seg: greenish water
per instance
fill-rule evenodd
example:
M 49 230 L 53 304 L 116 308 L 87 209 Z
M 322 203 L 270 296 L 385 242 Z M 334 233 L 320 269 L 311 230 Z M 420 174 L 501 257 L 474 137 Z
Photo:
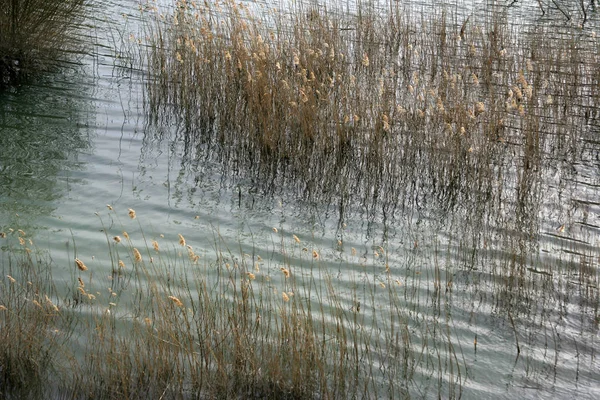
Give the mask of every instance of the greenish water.
M 390 266 L 392 281 L 399 280 L 398 294 L 405 299 L 405 312 L 415 335 L 413 351 L 435 360 L 454 357 L 443 346 L 433 349 L 418 340 L 418 331 L 433 321 L 443 321 L 454 344 L 460 379 L 427 363 L 419 365 L 411 387 L 413 397 L 437 398 L 438 378 L 447 383 L 459 379 L 463 398 L 600 398 L 600 366 L 596 353 L 598 338 L 598 278 L 600 218 L 600 172 L 597 109 L 584 109 L 588 116 L 562 115 L 562 120 L 547 121 L 545 134 L 559 139 L 548 141 L 539 170 L 523 170 L 525 143 L 508 143 L 504 153 L 492 160 L 497 172 L 483 188 L 467 176 L 445 175 L 454 184 L 435 186 L 429 177 L 416 173 L 407 180 L 414 189 L 374 184 L 340 196 L 317 171 L 310 172 L 322 186 L 311 187 L 312 196 L 302 196 L 303 180 L 293 185 L 259 181 L 261 177 L 246 173 L 208 144 L 199 146 L 186 140 L 177 121 L 150 122 L 144 103 L 144 74 L 124 67 L 111 42 L 118 31 L 136 34 L 135 3 L 124 2 L 107 5 L 116 22 L 107 31 L 102 20 L 89 36 L 100 45 L 82 61 L 40 81 L 0 94 L 0 231 L 23 229 L 41 249 L 49 249 L 54 260 L 53 275 L 58 281 L 71 279 L 74 257 L 79 257 L 97 274 L 111 275 L 104 228 L 111 237 L 126 229 L 135 244 L 154 239 L 175 244 L 180 233 L 204 260 L 214 259 L 215 232 L 239 252 L 266 259 L 266 273 L 275 276 L 285 261 L 302 277 L 310 273 L 306 268 L 307 255 L 299 249 L 284 251 L 281 244 L 294 234 L 310 249 L 317 250 L 323 263 L 335 278 L 333 283 L 349 310 L 356 305 L 355 292 L 368 297 L 368 291 L 359 287 L 388 282 L 384 267 Z M 570 121 L 582 131 L 577 142 L 561 143 L 561 123 Z M 581 35 L 591 51 L 598 51 L 598 44 L 589 44 L 594 20 Z M 379 201 L 365 201 L 382 187 L 390 188 Z M 434 286 L 436 275 L 444 285 L 451 280 L 453 294 L 447 298 L 448 289 Z M 557 40 L 571 30 L 559 21 L 556 28 Z M 374 304 L 385 309 L 384 291 L 375 295 Z M 108 216 L 106 204 L 113 206 L 121 220 Z M 128 220 L 127 209 L 136 209 L 137 220 Z M 386 364 L 384 357 L 374 358 L 376 368 Z M 514 307 L 509 320 L 504 306 L 509 303 Z M 516 354 L 515 329 L 520 341 L 520 355 Z M 552 24 L 556 17 L 532 22 Z M 430 9 L 428 4 L 416 4 L 415 9 Z M 315 276 L 316 284 L 325 285 L 324 278 Z

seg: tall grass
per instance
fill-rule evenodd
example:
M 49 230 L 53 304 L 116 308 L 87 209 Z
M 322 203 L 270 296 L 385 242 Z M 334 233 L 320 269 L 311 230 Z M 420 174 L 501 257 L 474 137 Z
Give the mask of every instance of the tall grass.
M 113 269 L 79 254 L 71 266 L 71 278 L 65 282 L 55 282 L 50 272 L 55 266 L 42 256 L 33 256 L 38 252 L 24 232 L 11 231 L 6 237 L 0 296 L 0 395 L 6 398 L 46 398 L 50 396 L 76 398 L 279 398 L 284 399 L 374 397 L 405 398 L 419 369 L 429 367 L 415 363 L 419 350 L 412 347 L 417 335 L 409 330 L 409 319 L 401 300 L 402 287 L 388 275 L 377 280 L 370 270 L 361 267 L 354 275 L 350 298 L 336 287 L 335 279 L 321 264 L 317 250 L 307 252 L 304 246 L 311 246 L 288 234 L 278 234 L 282 252 L 301 261 L 296 267 L 231 250 L 216 230 L 212 257 L 194 248 L 180 235 L 171 246 L 160 236 L 151 241 L 141 229 L 136 238 L 122 231 L 127 223 L 120 224 L 117 212 L 112 209 L 103 219 L 113 221 L 106 230 L 107 259 Z M 440 371 L 439 393 L 458 391 L 463 378 L 448 376 Z M 444 352 L 437 361 L 454 371 L 464 370 L 465 366 Z M 428 334 L 425 322 L 421 327 L 431 344 L 446 340 L 437 334 Z M 314 282 L 317 275 L 325 277 L 325 285 Z M 348 265 L 348 271 L 357 270 L 356 266 Z
M 516 195 L 527 200 L 533 184 L 524 180 L 514 186 L 504 184 L 514 176 L 537 178 L 543 167 L 568 154 L 578 154 L 589 135 L 590 110 L 598 105 L 598 55 L 593 37 L 552 37 L 543 26 L 518 32 L 501 9 L 494 9 L 487 18 L 441 14 L 413 18 L 396 2 L 384 2 L 380 9 L 371 3 L 357 3 L 354 13 L 295 3 L 290 14 L 268 8 L 250 9 L 233 2 L 206 3 L 179 1 L 171 11 L 146 9 L 149 82 L 147 87 L 149 116 L 161 138 L 166 124 L 175 125 L 187 157 L 218 161 L 237 180 L 249 179 L 266 192 L 281 189 L 312 202 L 340 203 L 340 211 L 359 203 L 376 215 L 382 210 L 388 216 L 405 207 L 413 207 L 413 200 L 433 202 L 447 210 L 478 208 L 482 216 Z
M 75 51 L 78 46 L 75 29 L 77 23 L 83 19 L 83 12 L 85 0 L 0 0 L 0 7 L 2 11 L 0 15 L 0 88 L 16 83 L 22 78 L 50 68 L 55 65 L 65 50 Z

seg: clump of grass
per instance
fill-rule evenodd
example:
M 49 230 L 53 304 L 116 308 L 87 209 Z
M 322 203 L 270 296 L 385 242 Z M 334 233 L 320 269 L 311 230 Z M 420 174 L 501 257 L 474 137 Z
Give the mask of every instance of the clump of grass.
M 56 64 L 65 51 L 74 51 L 78 46 L 75 31 L 78 22 L 82 20 L 85 0 L 0 0 L 0 7 L 2 11 L 0 15 L 0 88 L 17 83 L 21 80 L 38 72 L 47 70 Z
M 364 205 L 373 219 L 379 209 L 389 216 L 399 209 L 414 208 L 413 199 L 426 199 L 446 211 L 478 209 L 477 216 L 483 218 L 499 210 L 504 198 L 519 197 L 523 202 L 535 196 L 534 186 L 544 166 L 585 146 L 580 138 L 591 137 L 590 112 L 599 103 L 596 88 L 598 55 L 593 44 L 579 47 L 573 39 L 553 40 L 543 27 L 518 31 L 498 9 L 487 19 L 463 17 L 459 24 L 449 23 L 461 17 L 443 13 L 414 22 L 395 1 L 386 3 L 382 13 L 363 3 L 351 14 L 296 4 L 290 15 L 268 9 L 250 9 L 230 1 L 217 4 L 178 1 L 172 12 L 147 11 L 149 45 L 146 62 L 150 77 L 147 88 L 149 117 L 163 138 L 165 126 L 177 126 L 176 139 L 183 142 L 184 157 L 219 161 L 234 180 L 248 177 L 266 193 L 281 190 L 311 202 L 340 203 L 340 213 L 356 204 Z M 519 185 L 504 184 L 515 176 Z
M 187 254 L 178 243 L 184 236 L 173 236 L 173 245 L 165 245 L 159 236 L 143 248 L 144 234 L 119 242 L 113 240 L 118 224 L 111 223 L 111 228 L 105 230 L 109 259 L 113 261 L 113 272 L 107 280 L 96 261 L 88 262 L 86 270 L 78 267 L 86 258 L 82 253 L 70 267 L 72 274 L 66 288 L 57 291 L 47 263 L 30 255 L 15 230 L 7 236 L 9 252 L 2 273 L 7 276 L 0 292 L 0 331 L 2 335 L 0 369 L 4 373 L 0 387 L 17 397 L 42 398 L 52 395 L 67 397 L 122 398 L 160 397 L 179 398 L 346 398 L 407 392 L 414 373 L 410 335 L 397 286 L 388 280 L 382 287 L 366 272 L 356 279 L 368 281 L 361 294 L 356 288 L 352 293 L 355 305 L 351 308 L 329 277 L 325 286 L 317 287 L 312 277 L 295 273 L 292 265 L 270 265 L 270 261 L 244 254 L 234 254 L 216 231 L 213 249 L 216 258 L 200 262 L 188 253 L 205 254 L 186 243 Z M 283 245 L 317 273 L 328 275 L 310 253 L 302 250 L 294 237 L 288 237 Z M 394 304 L 396 311 L 391 318 L 381 311 L 380 302 Z M 123 268 L 120 260 L 128 256 L 132 261 L 130 267 Z M 111 209 L 108 218 L 119 220 L 117 210 Z M 18 268 L 12 268 L 11 260 L 22 260 Z
M 21 240 L 17 250 L 23 250 L 20 255 L 6 259 L 7 264 L 3 264 L 0 290 L 0 398 L 41 398 L 59 388 L 62 383 L 55 378 L 66 370 L 70 370 L 70 360 L 65 349 L 74 325 L 73 321 L 68 314 L 63 313 L 62 303 L 58 297 L 47 259 L 32 254 L 32 242 L 28 239 L 27 247 Z M 27 239 L 24 231 L 19 239 Z M 43 387 L 50 384 L 50 388 Z

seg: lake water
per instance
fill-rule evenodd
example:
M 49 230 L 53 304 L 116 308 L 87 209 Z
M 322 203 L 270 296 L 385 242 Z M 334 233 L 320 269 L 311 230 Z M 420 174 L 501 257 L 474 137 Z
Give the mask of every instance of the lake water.
M 456 175 L 454 188 L 438 186 L 416 172 L 411 178 L 414 189 L 390 192 L 377 202 L 369 202 L 369 193 L 377 193 L 377 185 L 341 195 L 327 191 L 304 197 L 295 185 L 272 188 L 268 182 L 258 182 L 252 174 L 237 171 L 218 154 L 184 141 L 176 122 L 151 123 L 145 105 L 145 74 L 127 66 L 127 59 L 116 55 L 122 47 L 120 36 L 135 49 L 138 33 L 137 3 L 124 1 L 106 3 L 107 18 L 94 20 L 88 34 L 94 50 L 42 80 L 0 94 L 0 231 L 24 229 L 40 249 L 49 249 L 53 260 L 53 277 L 58 281 L 72 279 L 73 258 L 80 257 L 97 276 L 112 274 L 104 230 L 111 236 L 127 231 L 135 243 L 153 240 L 176 244 L 181 233 L 206 263 L 215 259 L 216 232 L 235 252 L 265 259 L 264 273 L 274 275 L 287 262 L 297 275 L 306 275 L 311 250 L 316 250 L 348 309 L 356 306 L 356 293 L 364 294 L 363 304 L 369 304 L 367 286 L 376 287 L 372 306 L 385 307 L 385 293 L 376 292 L 378 285 L 398 281 L 400 296 L 406 299 L 403 315 L 410 319 L 414 351 L 434 361 L 441 358 L 418 339 L 420 332 L 440 321 L 455 348 L 447 352 L 442 334 L 439 348 L 463 373 L 460 379 L 425 362 L 417 366 L 409 391 L 415 397 L 438 398 L 437 380 L 459 380 L 462 398 L 600 398 L 600 365 L 596 352 L 598 341 L 598 264 L 600 260 L 600 171 L 599 110 L 584 104 L 574 110 L 588 112 L 578 142 L 563 144 L 548 140 L 539 170 L 528 175 L 519 168 L 525 158 L 524 143 L 509 143 L 507 150 L 494 159 L 496 173 L 489 187 L 474 187 L 476 180 Z M 598 47 L 591 34 L 599 19 L 595 13 L 582 31 L 565 22 L 556 11 L 539 19 L 535 4 L 510 11 L 508 19 L 527 27 L 536 24 L 554 29 L 558 37 L 577 36 L 577 45 L 597 54 Z M 552 125 L 579 121 L 578 115 L 562 115 L 562 120 L 545 122 L 548 135 L 559 135 Z M 422 10 L 439 13 L 437 4 L 417 3 L 409 10 L 418 16 Z M 514 289 L 520 305 L 507 314 L 504 306 Z M 310 253 L 294 248 L 292 233 L 297 236 Z M 588 90 L 598 90 L 598 81 L 591 79 Z M 136 210 L 137 220 L 128 219 L 129 208 Z M 506 282 L 506 276 L 521 277 L 521 281 Z M 324 277 L 314 277 L 317 284 L 326 285 Z M 460 4 L 456 9 L 470 10 L 471 5 Z M 120 219 L 106 209 L 109 203 Z M 438 293 L 452 289 L 451 297 Z M 440 396 L 449 396 L 446 384 Z M 516 334 L 521 352 L 517 355 Z

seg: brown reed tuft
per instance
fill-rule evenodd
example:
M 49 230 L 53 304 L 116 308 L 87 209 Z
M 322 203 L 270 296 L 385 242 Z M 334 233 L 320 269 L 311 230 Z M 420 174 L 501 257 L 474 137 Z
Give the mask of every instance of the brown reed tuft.
M 137 248 L 133 248 L 133 253 L 135 262 L 140 262 L 142 261 L 142 257 L 141 254 Z
M 178 298 L 174 296 L 168 296 L 169 300 L 170 298 L 174 304 L 179 307 L 184 307 L 184 305 L 182 301 Z
M 77 268 L 81 271 L 86 271 L 88 269 L 86 265 L 80 259 L 76 258 L 75 261 Z

